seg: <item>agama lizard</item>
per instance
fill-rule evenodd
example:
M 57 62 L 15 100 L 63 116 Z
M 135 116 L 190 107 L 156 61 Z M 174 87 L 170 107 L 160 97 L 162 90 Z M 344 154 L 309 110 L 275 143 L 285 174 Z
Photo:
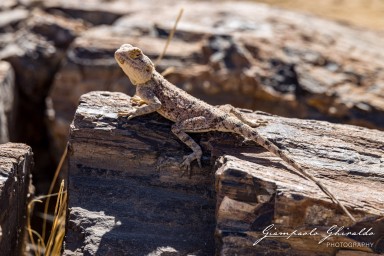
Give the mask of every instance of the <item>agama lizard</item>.
M 270 152 L 279 157 L 307 178 L 317 184 L 333 201 L 337 203 L 348 216 L 355 222 L 354 218 L 344 206 L 339 201 L 322 183 L 309 173 L 296 161 L 270 141 L 259 134 L 256 129 L 252 128 L 252 124 L 248 121 L 233 107 L 226 111 L 222 108 L 215 107 L 190 95 L 186 92 L 172 84 L 156 71 L 153 63 L 140 49 L 129 44 L 123 44 L 115 53 L 115 58 L 122 69 L 136 88 L 136 93 L 133 99 L 143 104 L 140 107 L 124 113 L 119 113 L 128 119 L 154 112 L 157 112 L 164 117 L 174 122 L 171 129 L 173 133 L 194 152 L 184 157 L 181 166 L 189 171 L 192 161 L 197 160 L 198 165 L 201 167 L 201 161 L 202 151 L 200 147 L 187 133 L 198 133 L 212 131 L 229 132 L 238 134 L 246 138 L 256 142 Z

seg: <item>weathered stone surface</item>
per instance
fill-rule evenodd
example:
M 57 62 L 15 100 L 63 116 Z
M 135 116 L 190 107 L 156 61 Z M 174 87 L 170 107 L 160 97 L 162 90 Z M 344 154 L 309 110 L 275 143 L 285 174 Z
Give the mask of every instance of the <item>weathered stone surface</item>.
M 32 192 L 30 175 L 33 164 L 33 155 L 30 147 L 23 144 L 5 143 L 7 144 L 0 144 L 0 255 L 20 255 L 26 221 L 26 210 L 28 202 Z
M 28 13 L 29 11 L 23 8 L 17 8 L 15 9 L 7 10 L 0 12 L 0 33 L 9 32 L 13 32 L 18 24 L 23 21 L 29 16 Z
M 39 171 L 35 173 L 34 178 L 40 179 L 40 182 L 47 188 L 50 183 L 50 178 L 55 167 L 55 154 L 47 125 L 48 119 L 46 115 L 46 102 L 48 93 L 54 76 L 63 58 L 70 43 L 84 27 L 81 22 L 53 16 L 36 9 L 29 13 L 29 17 L 19 24 L 19 28 L 16 32 L 3 34 L 0 38 L 0 58 L 9 62 L 12 66 L 14 70 L 16 87 L 15 94 L 18 99 L 14 120 L 18 125 L 14 127 L 12 141 L 22 141 L 33 147 L 36 157 L 36 166 Z
M 267 6 L 251 3 L 184 2 L 183 6 L 185 10 L 184 14 L 164 59 L 156 67 L 161 71 L 169 67 L 175 67 L 167 78 L 190 93 L 215 105 L 229 103 L 238 107 L 261 110 L 276 114 L 290 117 L 311 118 L 380 128 L 384 127 L 384 109 L 383 102 L 384 83 L 382 85 L 384 64 L 382 56 L 384 41 L 380 33 L 368 32 L 309 16 L 271 8 Z M 132 93 L 133 87 L 127 87 L 129 82 L 114 62 L 113 52 L 121 43 L 130 43 L 140 47 L 155 61 L 162 50 L 176 15 L 178 5 L 170 9 L 166 3 L 163 7 L 146 2 L 133 1 L 128 7 L 120 2 L 113 3 L 121 10 L 126 10 L 128 14 L 120 18 L 111 26 L 96 27 L 84 33 L 76 40 L 67 54 L 66 61 L 55 78 L 51 95 L 56 116 L 51 129 L 57 144 L 61 149 L 65 143 L 70 123 L 80 95 L 91 90 L 113 90 Z M 46 8 L 60 5 L 54 1 L 46 3 Z M 71 8 L 82 8 L 72 2 Z
M 85 2 L 73 1 L 64 0 L 66 1 L 49 0 L 42 3 L 44 10 L 50 13 L 57 15 L 64 15 L 73 19 L 80 19 L 93 25 L 112 24 L 114 21 L 122 16 L 132 12 L 130 5 L 123 1 L 109 1 L 89 0 Z
M 126 109 L 130 97 L 120 93 L 102 92 L 92 92 L 82 96 L 71 128 L 69 170 L 69 204 L 70 210 L 65 255 L 97 254 L 104 255 L 108 252 L 114 255 L 139 255 L 168 250 L 171 255 L 212 255 L 215 249 L 218 255 L 333 255 L 342 248 L 316 244 L 323 236 L 305 236 L 297 238 L 266 238 L 257 245 L 252 245 L 262 234 L 262 230 L 273 223 L 280 232 L 294 229 L 311 231 L 315 227 L 321 235 L 334 224 L 353 230 L 372 227 L 375 235 L 350 237 L 339 236 L 328 240 L 334 242 L 375 242 L 374 248 L 346 248 L 353 251 L 380 252 L 384 249 L 382 238 L 384 220 L 381 216 L 384 204 L 383 174 L 384 162 L 384 132 L 351 126 L 330 124 L 326 122 L 290 119 L 259 113 L 248 112 L 249 118 L 268 122 L 266 126 L 257 128 L 261 133 L 289 152 L 293 157 L 321 180 L 346 206 L 359 222 L 353 226 L 347 216 L 314 184 L 304 178 L 280 160 L 252 142 L 243 142 L 239 136 L 217 132 L 193 135 L 203 148 L 203 170 L 193 165 L 192 178 L 180 177 L 179 161 L 190 150 L 174 137 L 170 130 L 171 123 L 156 114 L 138 117 L 129 121 L 117 117 L 117 112 Z M 215 248 L 212 241 L 215 218 L 217 243 Z M 215 172 L 216 186 L 212 183 Z M 216 203 L 214 199 L 214 186 L 216 190 Z M 213 210 L 216 206 L 215 217 Z
M 168 251 L 170 255 L 214 255 L 214 231 L 215 221 L 214 214 L 215 208 L 213 178 L 209 166 L 201 170 L 194 168 L 194 176 L 190 179 L 186 177 L 181 178 L 178 163 L 185 149 L 170 132 L 171 123 L 155 114 L 140 118 L 128 123 L 123 118 L 117 118 L 117 111 L 126 107 L 129 96 L 120 93 L 94 92 L 82 96 L 71 129 L 70 143 L 71 149 L 69 161 L 69 216 L 64 255 L 159 255 L 159 251 Z
M 12 136 L 12 131 L 14 128 L 14 116 L 16 111 L 15 108 L 15 97 L 14 99 L 15 91 L 14 73 L 11 66 L 8 62 L 0 61 L 0 143 L 4 143 L 9 141 Z
M 13 8 L 17 6 L 17 2 L 16 1 L 18 0 L 3 0 L 2 2 L 1 0 L 0 6 L 0 10 L 7 10 Z
M 192 62 L 185 62 L 183 68 L 177 70 L 168 78 L 190 92 L 216 104 L 230 103 L 236 106 L 262 110 L 291 117 L 315 118 L 374 127 L 384 127 L 383 106 L 383 71 L 384 66 L 383 51 L 384 40 L 382 34 L 349 27 L 314 17 L 271 8 L 251 3 L 235 3 L 231 2 L 219 3 L 194 2 L 188 3 L 174 40 L 192 41 L 190 36 L 198 34 L 206 35 L 195 38 L 201 45 L 201 51 Z M 149 7 L 140 12 L 136 12 L 117 21 L 116 26 L 137 26 L 139 18 L 146 17 L 145 27 L 154 23 L 158 36 L 166 36 L 172 25 L 172 10 L 165 8 L 155 12 Z M 204 65 L 196 70 L 205 70 L 199 73 L 192 69 L 202 63 Z

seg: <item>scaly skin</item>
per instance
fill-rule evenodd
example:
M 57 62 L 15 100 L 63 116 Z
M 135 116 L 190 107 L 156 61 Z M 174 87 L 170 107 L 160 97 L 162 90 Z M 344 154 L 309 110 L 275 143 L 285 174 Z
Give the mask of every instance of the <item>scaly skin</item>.
M 200 146 L 186 133 L 198 133 L 212 131 L 230 132 L 239 134 L 246 138 L 256 142 L 270 152 L 279 157 L 293 167 L 300 173 L 317 184 L 332 200 L 338 204 L 351 219 L 355 222 L 355 220 L 349 212 L 332 194 L 325 186 L 312 175 L 306 171 L 303 167 L 269 140 L 261 136 L 256 130 L 251 127 L 252 122 L 248 121 L 235 109 L 227 105 L 222 108 L 218 108 L 210 105 L 203 101 L 196 98 L 169 82 L 155 70 L 154 66 L 150 59 L 138 48 L 128 44 L 123 44 L 115 53 L 115 58 L 122 69 L 136 87 L 135 101 L 144 102 L 145 104 L 129 112 L 121 113 L 129 119 L 154 112 L 157 112 L 166 118 L 174 122 L 172 126 L 172 131 L 178 138 L 192 149 L 192 153 L 184 157 L 180 167 L 189 170 L 192 161 L 196 160 L 201 168 L 201 160 L 202 152 Z

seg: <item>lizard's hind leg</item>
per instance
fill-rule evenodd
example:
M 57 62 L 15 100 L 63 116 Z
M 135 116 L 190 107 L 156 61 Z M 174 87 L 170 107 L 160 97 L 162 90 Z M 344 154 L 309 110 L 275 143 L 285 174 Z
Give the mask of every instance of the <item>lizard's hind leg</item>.
M 260 127 L 258 126 L 263 126 L 267 124 L 267 121 L 265 121 L 257 120 L 257 121 L 250 119 L 243 114 L 243 113 L 233 106 L 229 104 L 225 104 L 225 105 L 218 106 L 219 109 L 234 116 L 242 122 L 248 125 L 253 128 Z
M 171 129 L 174 134 L 193 151 L 191 154 L 184 156 L 183 160 L 181 164 L 181 168 L 186 169 L 189 173 L 191 169 L 191 163 L 196 159 L 200 168 L 202 167 L 201 162 L 202 151 L 201 148 L 186 132 L 205 132 L 210 130 L 208 126 L 209 126 L 205 117 L 201 116 L 196 117 L 184 120 L 185 121 L 175 123 Z

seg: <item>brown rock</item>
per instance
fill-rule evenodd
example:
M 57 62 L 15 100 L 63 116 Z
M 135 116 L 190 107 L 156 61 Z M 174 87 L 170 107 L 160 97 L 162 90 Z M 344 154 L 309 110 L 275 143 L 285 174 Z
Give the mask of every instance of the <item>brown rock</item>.
M 289 152 L 302 165 L 319 179 L 352 213 L 359 221 L 354 226 L 345 214 L 313 183 L 303 178 L 292 169 L 277 158 L 251 145 L 239 149 L 233 147 L 234 142 L 229 141 L 223 146 L 219 139 L 212 147 L 220 149 L 215 155 L 221 156 L 217 162 L 216 181 L 217 203 L 216 209 L 217 223 L 218 249 L 219 255 L 255 255 L 267 252 L 267 255 L 333 255 L 344 248 L 351 249 L 357 256 L 361 251 L 370 252 L 383 252 L 384 219 L 382 215 L 384 203 L 383 174 L 380 170 L 384 167 L 383 142 L 383 132 L 345 125 L 337 125 L 324 122 L 289 119 L 257 114 L 249 114 L 250 119 L 268 121 L 267 126 L 258 128 L 259 132 Z M 333 232 L 344 225 L 344 232 L 372 229 L 372 235 L 334 236 L 319 244 L 333 225 L 337 225 Z M 296 230 L 303 235 L 288 237 L 266 237 L 256 244 L 253 244 L 264 236 L 268 226 L 270 233 L 283 232 L 290 234 Z M 308 234 L 314 229 L 313 235 Z
M 381 56 L 383 40 L 379 33 L 365 31 L 317 18 L 276 9 L 252 3 L 244 3 L 186 2 L 184 14 L 164 59 L 156 66 L 161 72 L 170 66 L 175 68 L 166 78 L 195 96 L 215 105 L 228 103 L 239 107 L 261 110 L 284 116 L 327 120 L 380 128 L 384 127 L 384 110 L 382 96 L 384 88 L 381 82 L 383 78 L 380 71 L 384 66 Z M 120 44 L 131 43 L 143 49 L 154 61 L 162 50 L 176 15 L 176 9 L 135 1 L 130 4 L 129 8 L 121 2 L 114 3 L 121 11 L 126 10 L 128 14 L 120 18 L 111 26 L 97 27 L 83 34 L 75 41 L 67 55 L 66 61 L 55 78 L 51 95 L 56 118 L 51 129 L 59 149 L 65 144 L 70 123 L 80 95 L 93 90 L 112 90 L 132 93 L 133 89 L 122 73 L 114 62 L 113 53 Z M 55 5 L 54 1 L 45 5 L 48 9 Z M 83 8 L 71 2 L 71 8 Z
M 187 177 L 181 178 L 178 163 L 185 149 L 170 132 L 170 123 L 156 114 L 145 116 L 128 123 L 123 118 L 117 118 L 117 111 L 125 108 L 130 97 L 121 93 L 101 92 L 92 92 L 81 97 L 80 104 L 71 127 L 69 169 L 69 216 L 64 255 L 146 255 L 152 253 L 157 256 L 161 251 L 171 253 L 168 255 L 214 255 L 214 196 L 212 175 L 208 166 L 201 170 L 194 169 L 194 175 L 191 179 Z
M 175 38 L 202 44 L 202 52 L 189 62 L 185 62 L 183 68 L 177 69 L 169 78 L 178 85 L 187 89 L 191 93 L 214 104 L 230 103 L 239 107 L 262 110 L 281 115 L 320 119 L 362 125 L 370 127 L 383 127 L 383 72 L 383 36 L 379 33 L 350 27 L 314 17 L 271 8 L 267 6 L 250 3 L 236 3 L 232 2 L 220 3 L 193 2 L 186 4 L 184 15 L 178 29 L 180 33 Z M 159 36 L 166 36 L 172 26 L 170 8 L 159 9 L 155 12 L 149 7 L 116 21 L 116 26 L 127 26 L 137 23 L 145 17 L 145 25 L 153 23 Z M 191 76 L 191 68 L 197 64 L 203 64 L 209 72 Z M 201 36 L 195 37 L 195 41 L 190 39 L 192 35 L 196 35 L 197 30 Z
M 384 165 L 383 146 L 383 132 L 345 125 L 338 125 L 317 121 L 290 119 L 259 113 L 248 113 L 249 118 L 268 122 L 266 126 L 257 128 L 261 133 L 286 151 L 318 178 L 338 197 L 358 220 L 354 226 L 346 215 L 313 183 L 302 177 L 279 159 L 252 142 L 243 142 L 238 136 L 217 132 L 192 135 L 203 147 L 203 170 L 193 165 L 192 178 L 180 177 L 179 162 L 190 150 L 173 136 L 170 130 L 171 123 L 157 114 L 146 115 L 127 121 L 123 118 L 117 118 L 117 112 L 126 109 L 130 97 L 120 93 L 102 92 L 92 92 L 82 96 L 71 128 L 69 170 L 69 205 L 70 209 L 65 255 L 106 254 L 138 255 L 159 252 L 165 250 L 176 255 L 192 254 L 199 255 L 213 255 L 214 249 L 218 255 L 254 255 L 260 253 L 268 255 L 333 255 L 342 248 L 317 244 L 332 225 L 344 226 L 353 231 L 371 227 L 375 235 L 330 238 L 329 242 L 374 242 L 374 247 L 347 248 L 354 251 L 381 252 L 384 221 L 382 217 L 384 192 L 382 169 Z M 262 230 L 273 223 L 278 231 L 309 231 L 316 228 L 319 235 L 288 239 L 282 238 L 265 238 L 258 245 L 252 246 L 262 235 Z M 216 172 L 216 202 L 214 202 L 212 179 Z M 216 248 L 212 243 L 215 215 L 216 219 Z M 216 215 L 212 210 L 216 203 Z
M 81 22 L 53 16 L 38 10 L 33 10 L 27 20 L 20 23 L 20 27 L 16 32 L 4 34 L 0 39 L 0 44 L 3 46 L 0 51 L 0 59 L 4 59 L 10 63 L 14 70 L 16 87 L 15 94 L 18 99 L 14 119 L 18 126 L 14 126 L 12 141 L 20 141 L 25 142 L 33 148 L 36 155 L 36 170 L 40 170 L 33 176 L 38 179 L 48 187 L 50 183 L 51 174 L 55 167 L 55 156 L 52 145 L 49 132 L 47 128 L 46 105 L 46 98 L 56 71 L 59 67 L 60 63 L 66 52 L 66 49 L 75 37 L 84 27 Z
M 29 16 L 29 11 L 23 8 L 14 8 L 16 9 L 6 10 L 0 12 L 0 33 L 11 32 L 15 31 L 17 26 Z
M 3 0 L 2 2 L 1 0 L 0 6 L 0 10 L 7 10 L 13 8 L 17 5 L 17 0 Z
M 14 74 L 13 70 L 11 66 L 8 62 L 0 61 L 0 143 L 4 143 L 9 141 L 15 135 L 12 134 L 14 127 L 14 118 L 16 110 L 15 109 L 15 87 Z
M 0 144 L 0 230 L 0 249 L 1 255 L 20 255 L 21 251 L 21 247 L 23 240 L 23 235 L 25 231 L 27 204 L 32 192 L 30 175 L 33 164 L 33 160 L 31 148 L 23 144 L 6 143 L 8 144 Z
M 66 0 L 65 1 L 49 0 L 42 3 L 44 10 L 55 15 L 63 15 L 72 19 L 79 19 L 91 24 L 94 25 L 111 24 L 117 19 L 125 14 L 127 14 L 132 11 L 127 4 L 122 1 L 95 1 L 89 0 L 85 2 L 81 2 L 74 0 L 70 1 Z

